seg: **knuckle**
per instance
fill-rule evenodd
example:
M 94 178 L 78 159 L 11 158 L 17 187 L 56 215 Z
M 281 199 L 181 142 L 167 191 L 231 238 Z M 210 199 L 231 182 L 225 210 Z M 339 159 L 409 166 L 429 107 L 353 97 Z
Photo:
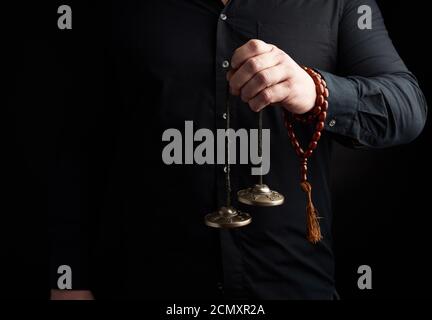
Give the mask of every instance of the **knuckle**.
M 248 96 L 243 92 L 241 94 L 241 100 L 246 103 L 247 102 L 250 100 Z
M 235 83 L 231 85 L 231 89 L 232 88 L 234 93 L 238 93 L 241 88 L 239 84 Z
M 249 97 L 248 90 L 247 88 L 243 88 L 240 93 L 240 98 L 241 96 L 242 101 L 246 102 L 246 101 L 250 100 Z
M 263 90 L 261 94 L 261 101 L 266 105 L 271 103 L 272 101 L 272 94 L 270 90 L 268 89 L 264 90 Z
M 251 101 L 250 100 L 249 105 L 251 110 L 253 111 L 257 109 L 258 105 L 255 103 L 257 102 Z
M 280 61 L 281 63 L 286 64 L 289 62 L 289 57 L 285 52 L 281 51 L 277 53 L 277 57 Z
M 260 71 L 260 65 L 259 59 L 255 58 L 252 58 L 247 61 L 247 65 L 246 67 L 248 71 L 255 74 L 256 73 Z
M 265 85 L 266 87 L 269 83 L 270 85 L 270 76 L 268 71 L 267 71 L 264 70 L 256 74 L 256 79 L 259 85 L 261 86 Z
M 248 42 L 249 51 L 250 49 L 253 52 L 258 52 L 261 47 L 262 43 L 260 40 L 256 39 L 253 39 Z
M 243 87 L 242 94 L 244 99 L 248 101 L 252 99 L 253 98 L 255 94 L 253 93 L 255 92 L 253 88 L 249 85 L 244 88 Z

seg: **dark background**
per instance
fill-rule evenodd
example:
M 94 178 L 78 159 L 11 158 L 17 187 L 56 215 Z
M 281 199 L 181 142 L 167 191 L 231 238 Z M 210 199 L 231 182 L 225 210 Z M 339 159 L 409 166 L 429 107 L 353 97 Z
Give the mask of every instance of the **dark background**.
M 73 30 L 61 31 L 57 29 L 57 8 L 64 2 L 44 0 L 44 4 L 24 3 L 4 5 L 0 13 L 2 31 L 6 35 L 2 40 L 2 50 L 6 55 L 2 62 L 1 75 L 5 93 L 1 98 L 0 114 L 2 167 L 1 174 L 2 193 L 0 208 L 1 216 L 0 233 L 2 294 L 10 298 L 47 299 L 49 290 L 48 269 L 49 255 L 48 226 L 50 167 L 55 161 L 59 149 L 58 140 L 64 127 L 74 123 L 87 110 L 97 116 L 103 91 L 104 34 L 109 30 L 109 2 L 93 1 L 89 5 L 78 1 L 67 1 L 73 10 Z M 429 259 L 430 241 L 429 177 L 432 171 L 429 150 L 431 133 L 429 122 L 422 136 L 410 145 L 386 150 L 350 150 L 337 145 L 335 149 L 332 171 L 333 200 L 335 216 L 334 231 L 336 242 L 337 284 L 340 295 L 345 299 L 400 298 L 430 298 L 429 289 L 432 285 L 432 264 Z M 430 105 L 432 100 L 431 79 L 431 65 L 427 47 L 430 29 L 428 5 L 426 1 L 382 1 L 378 4 L 382 9 L 388 29 L 398 51 L 410 69 L 417 77 Z M 357 268 L 361 265 L 370 265 L 373 270 L 373 291 L 360 291 L 357 287 Z M 78 125 L 77 134 L 86 135 Z

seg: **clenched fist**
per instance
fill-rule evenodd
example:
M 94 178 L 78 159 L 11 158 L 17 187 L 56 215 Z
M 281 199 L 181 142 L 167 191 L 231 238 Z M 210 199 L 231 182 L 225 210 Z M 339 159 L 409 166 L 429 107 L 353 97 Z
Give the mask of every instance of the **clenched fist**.
M 227 79 L 229 82 L 231 94 L 241 97 L 244 102 L 248 103 L 251 109 L 256 112 L 271 104 L 278 105 L 295 114 L 303 114 L 309 111 L 314 107 L 316 99 L 316 89 L 313 79 L 286 53 L 275 46 L 264 42 L 260 40 L 251 40 L 235 51 L 231 61 L 231 65 L 232 69 L 227 73 Z

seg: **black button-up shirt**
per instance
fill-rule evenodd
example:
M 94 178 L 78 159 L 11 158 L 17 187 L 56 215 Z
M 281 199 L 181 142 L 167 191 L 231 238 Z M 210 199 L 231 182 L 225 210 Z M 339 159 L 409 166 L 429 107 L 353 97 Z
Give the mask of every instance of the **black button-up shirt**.
M 137 297 L 214 297 L 223 292 L 226 297 L 284 299 L 294 298 L 331 299 L 334 293 L 334 265 L 331 234 L 332 212 L 330 203 L 329 174 L 332 144 L 335 139 L 349 146 L 383 147 L 410 142 L 419 134 L 425 122 L 426 104 L 415 78 L 407 69 L 395 50 L 385 28 L 379 9 L 373 0 L 343 0 L 321 1 L 291 0 L 231 0 L 225 8 L 219 0 L 167 0 L 163 1 L 130 1 L 126 3 L 112 3 L 112 22 L 106 59 L 104 112 L 92 124 L 95 144 L 108 146 L 99 149 L 83 168 L 82 158 L 59 167 L 75 166 L 79 169 L 56 185 L 57 213 L 54 226 L 53 266 L 69 264 L 74 271 L 74 288 L 96 288 L 103 295 Z M 253 215 L 252 225 L 234 230 L 218 230 L 205 227 L 203 217 L 225 203 L 224 165 L 165 165 L 160 157 L 166 144 L 161 138 L 165 129 L 176 128 L 186 137 L 185 121 L 193 121 L 194 130 L 225 128 L 226 77 L 227 65 L 234 51 L 251 39 L 259 39 L 277 46 L 291 56 L 297 63 L 314 68 L 325 78 L 330 92 L 329 111 L 324 134 L 310 162 L 309 179 L 314 187 L 313 200 L 320 213 L 324 240 L 314 246 L 306 240 L 305 197 L 299 186 L 299 161 L 289 141 L 280 108 L 268 107 L 263 111 L 264 127 L 271 130 L 271 169 L 264 182 L 285 196 L 285 204 L 272 208 L 247 207 L 234 200 L 234 206 Z M 231 128 L 257 129 L 257 116 L 239 99 L 232 96 Z M 248 164 L 231 167 L 232 190 L 237 191 L 256 183 Z M 360 30 L 358 7 L 368 4 L 372 10 L 372 29 Z M 305 144 L 312 135 L 313 127 L 299 125 L 296 130 Z M 86 215 L 97 216 L 85 225 Z M 82 241 L 91 233 L 93 242 Z M 92 190 L 98 190 L 99 196 L 92 196 Z M 64 226 L 56 231 L 55 224 Z

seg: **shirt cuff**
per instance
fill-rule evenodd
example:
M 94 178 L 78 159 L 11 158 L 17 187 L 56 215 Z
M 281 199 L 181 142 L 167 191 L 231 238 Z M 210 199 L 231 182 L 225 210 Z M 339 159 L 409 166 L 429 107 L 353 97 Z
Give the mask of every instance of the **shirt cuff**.
M 358 128 L 356 128 L 356 120 L 359 108 L 358 92 L 355 82 L 348 78 L 337 76 L 328 72 L 316 70 L 323 78 L 326 81 L 329 92 L 329 97 L 328 99 L 329 105 L 326 122 L 325 123 L 325 131 L 337 135 L 341 143 L 351 146 L 360 146 Z

